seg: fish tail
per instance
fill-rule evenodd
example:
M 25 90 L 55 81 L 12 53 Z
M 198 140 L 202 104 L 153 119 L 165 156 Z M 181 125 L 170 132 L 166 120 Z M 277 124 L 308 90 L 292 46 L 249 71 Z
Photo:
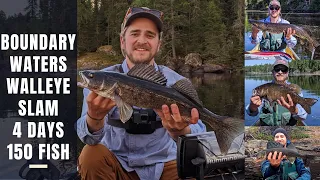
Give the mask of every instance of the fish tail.
M 215 119 L 216 120 L 211 120 L 209 119 L 205 122 L 209 122 L 208 124 L 212 127 L 214 131 L 222 154 L 227 154 L 230 147 L 235 138 L 244 132 L 244 120 L 240 119 L 223 116 L 219 116 L 214 114 L 215 113 L 210 112 L 211 114 L 211 118 Z M 219 123 L 220 124 L 214 124 L 211 122 Z M 218 122 L 217 121 L 216 119 L 218 119 Z
M 305 98 L 306 103 L 310 106 L 313 106 L 318 100 L 319 99 L 311 98 Z
M 315 39 L 313 42 L 313 45 L 316 49 L 319 45 L 320 47 L 319 41 L 318 43 Z
M 312 106 L 319 100 L 312 98 L 304 98 L 304 103 L 301 103 L 301 105 L 305 110 L 309 115 L 311 112 L 311 106 Z

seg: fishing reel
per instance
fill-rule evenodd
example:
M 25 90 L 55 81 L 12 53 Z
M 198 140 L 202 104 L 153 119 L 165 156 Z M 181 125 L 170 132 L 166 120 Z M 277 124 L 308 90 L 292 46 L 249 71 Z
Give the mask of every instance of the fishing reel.
M 227 154 L 226 155 L 222 155 L 214 133 L 215 132 L 207 132 L 205 133 L 194 134 L 190 134 L 183 136 L 179 136 L 177 144 L 178 148 L 177 153 L 177 160 L 178 176 L 182 179 L 191 178 L 195 178 L 199 180 L 203 180 L 207 178 L 214 179 L 223 179 L 228 177 L 231 179 L 244 179 L 244 161 L 245 157 L 243 139 L 245 134 L 242 134 L 236 138 L 234 140 Z

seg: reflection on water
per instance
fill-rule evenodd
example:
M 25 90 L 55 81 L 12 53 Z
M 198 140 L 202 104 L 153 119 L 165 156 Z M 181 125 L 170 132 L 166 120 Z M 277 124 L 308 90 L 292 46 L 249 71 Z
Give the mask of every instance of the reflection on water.
M 243 118 L 243 107 L 241 103 L 243 103 L 243 91 L 244 87 L 243 74 L 227 74 L 229 73 L 221 74 L 217 74 L 205 73 L 207 74 L 193 75 L 192 76 L 186 75 L 183 76 L 190 78 L 196 89 L 198 93 L 201 100 L 206 108 L 217 114 L 222 115 L 240 118 Z
M 229 116 L 234 117 L 243 118 L 243 91 L 244 87 L 243 74 L 218 74 L 207 73 L 203 74 L 181 74 L 191 80 L 198 93 L 199 97 L 202 101 L 205 107 L 216 114 Z M 83 97 L 82 88 L 78 88 L 77 108 L 78 116 L 79 117 L 81 112 L 82 104 Z
M 320 14 L 318 13 L 282 13 L 282 17 L 287 20 L 292 24 L 294 24 L 302 27 L 306 29 L 311 34 L 313 38 L 319 42 L 320 40 L 320 32 L 319 28 L 320 24 Z M 311 55 L 311 53 L 309 49 L 307 44 L 302 45 L 300 41 L 298 39 L 298 43 L 295 47 L 294 50 L 301 59 L 310 59 Z M 266 18 L 268 16 L 267 12 L 247 12 L 247 16 L 245 16 L 249 19 L 255 19 L 257 20 Z M 254 45 L 253 46 L 249 40 L 249 37 L 252 33 L 247 31 L 251 31 L 251 26 L 246 26 L 245 41 L 245 50 L 247 51 L 252 49 Z M 319 59 L 320 57 L 320 48 L 319 46 L 316 50 L 315 55 L 315 59 Z
M 303 90 L 302 89 L 303 95 L 304 97 L 313 98 L 320 100 L 320 84 L 317 82 L 320 82 L 320 76 L 290 76 L 289 81 L 292 83 L 299 85 Z M 271 76 L 246 76 L 245 79 L 245 106 L 249 104 L 250 102 L 250 98 L 252 94 L 252 89 L 253 89 L 258 86 L 269 82 L 273 79 L 272 78 Z M 307 125 L 312 126 L 319 126 L 320 124 L 320 102 L 319 100 L 316 104 L 311 107 L 311 114 L 308 115 L 306 120 L 304 121 Z M 245 125 L 248 126 L 252 125 L 258 118 L 258 116 L 254 117 L 249 116 L 245 112 Z

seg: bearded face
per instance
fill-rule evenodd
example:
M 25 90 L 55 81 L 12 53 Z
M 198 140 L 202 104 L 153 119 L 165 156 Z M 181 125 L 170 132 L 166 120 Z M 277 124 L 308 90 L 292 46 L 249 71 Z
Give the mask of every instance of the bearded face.
M 155 54 L 159 51 L 160 45 L 159 33 L 157 28 L 155 24 L 150 20 L 146 18 L 137 18 L 129 25 L 126 31 L 124 36 L 121 40 L 121 47 L 125 55 L 127 60 L 134 64 L 145 63 L 151 64 L 154 60 Z

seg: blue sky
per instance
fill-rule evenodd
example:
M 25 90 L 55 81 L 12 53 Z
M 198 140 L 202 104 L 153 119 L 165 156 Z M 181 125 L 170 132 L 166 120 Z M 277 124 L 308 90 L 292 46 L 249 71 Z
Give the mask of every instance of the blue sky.
M 272 60 L 245 60 L 245 66 L 262 65 L 260 64 L 272 64 L 275 62 Z
M 17 14 L 21 12 L 23 14 L 25 14 L 24 8 L 27 6 L 27 0 L 1 0 L 0 3 L 0 10 L 3 10 L 6 14 L 7 17 L 10 16 L 14 15 L 15 13 Z

